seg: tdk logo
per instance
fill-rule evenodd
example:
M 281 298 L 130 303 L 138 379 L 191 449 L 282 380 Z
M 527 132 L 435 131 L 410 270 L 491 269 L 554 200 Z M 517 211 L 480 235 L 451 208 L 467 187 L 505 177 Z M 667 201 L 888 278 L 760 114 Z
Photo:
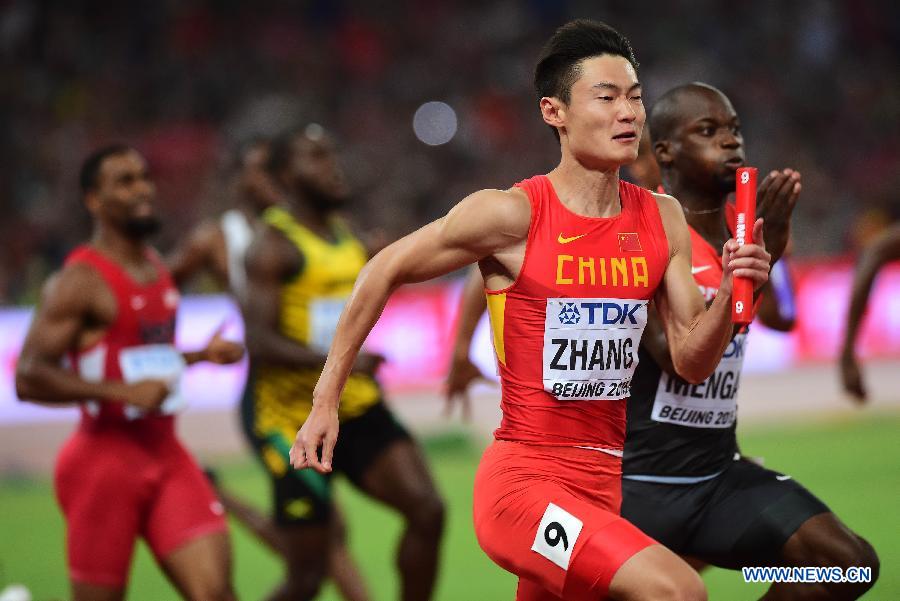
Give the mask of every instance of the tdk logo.
M 564 303 L 559 315 L 559 319 L 562 324 L 569 325 L 576 325 L 580 320 L 580 313 L 575 303 L 568 302 L 570 303 Z
M 635 313 L 640 310 L 643 305 L 638 303 L 632 304 L 628 303 L 598 302 L 588 302 L 586 303 L 581 303 L 581 309 L 588 309 L 588 316 L 589 324 L 601 323 L 605 325 L 611 325 L 615 324 L 620 325 L 624 324 L 628 321 L 637 326 L 638 322 L 635 318 Z
M 564 325 L 574 325 L 580 322 L 582 315 L 586 312 L 589 325 L 601 324 L 606 325 L 623 325 L 627 323 L 634 325 L 639 325 L 636 315 L 644 305 L 640 303 L 592 302 L 564 302 L 559 315 L 559 322 Z
M 742 358 L 745 352 L 746 336 L 742 335 L 739 335 L 731 340 L 722 358 L 728 359 L 731 358 L 738 359 Z

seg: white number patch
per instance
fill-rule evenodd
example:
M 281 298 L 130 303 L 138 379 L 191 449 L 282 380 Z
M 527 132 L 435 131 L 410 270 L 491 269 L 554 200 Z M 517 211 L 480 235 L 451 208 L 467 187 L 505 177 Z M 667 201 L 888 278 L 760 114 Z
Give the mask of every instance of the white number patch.
M 336 331 L 339 319 L 347 302 L 347 297 L 338 298 L 319 298 L 311 301 L 309 313 L 310 325 L 310 346 L 321 352 L 329 352 Z
M 729 428 L 734 425 L 737 411 L 737 398 L 746 342 L 746 333 L 739 333 L 731 341 L 714 373 L 706 380 L 700 384 L 692 385 L 677 376 L 673 376 L 662 371 L 652 410 L 651 417 L 654 421 L 695 428 Z
M 568 569 L 569 563 L 578 538 L 583 527 L 582 521 L 557 505 L 549 503 L 537 530 L 533 545 L 531 549 L 557 565 L 564 570 Z
M 560 400 L 616 400 L 629 397 L 631 380 L 638 362 L 638 347 L 647 319 L 647 300 L 583 298 L 547 298 L 543 351 L 543 384 L 545 390 Z
M 171 414 L 181 411 L 187 404 L 179 389 L 181 377 L 186 366 L 183 356 L 172 345 L 158 344 L 156 345 L 144 345 L 122 349 L 119 353 L 119 363 L 123 380 L 128 383 L 151 379 L 156 379 L 169 382 L 171 393 L 164 401 L 160 408 L 160 413 Z M 131 419 L 139 418 L 145 414 L 142 409 L 129 405 L 125 407 L 125 415 Z

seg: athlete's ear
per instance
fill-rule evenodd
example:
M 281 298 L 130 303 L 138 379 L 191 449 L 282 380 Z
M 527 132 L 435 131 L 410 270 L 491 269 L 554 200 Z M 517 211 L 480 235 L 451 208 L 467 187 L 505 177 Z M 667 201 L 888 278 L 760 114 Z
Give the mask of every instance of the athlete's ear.
M 669 165 L 674 161 L 673 149 L 671 141 L 667 140 L 653 141 L 653 152 L 657 162 L 660 166 Z
M 543 119 L 549 126 L 556 128 L 560 128 L 565 126 L 566 108 L 565 104 L 559 99 L 555 97 L 542 97 L 540 101 L 540 108 Z
M 95 214 L 99 208 L 100 203 L 99 196 L 95 189 L 88 189 L 84 194 L 82 198 L 85 207 L 90 214 Z

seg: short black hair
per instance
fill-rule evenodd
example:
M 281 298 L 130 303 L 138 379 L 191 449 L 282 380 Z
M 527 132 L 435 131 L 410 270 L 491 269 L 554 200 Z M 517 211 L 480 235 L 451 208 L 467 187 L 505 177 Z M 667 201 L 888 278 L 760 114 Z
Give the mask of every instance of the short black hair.
M 278 176 L 285 169 L 290 162 L 291 157 L 294 151 L 293 146 L 294 141 L 303 131 L 302 126 L 294 126 L 284 131 L 272 139 L 269 143 L 269 154 L 266 163 L 266 169 L 271 176 Z
M 581 62 L 585 59 L 606 54 L 624 57 L 637 71 L 638 63 L 631 45 L 627 38 L 605 23 L 586 19 L 577 19 L 569 22 L 558 28 L 542 49 L 534 73 L 534 86 L 539 98 L 546 97 L 556 97 L 566 103 L 570 100 L 571 87 L 581 74 Z
M 79 182 L 81 193 L 85 194 L 96 187 L 99 175 L 103 162 L 109 157 L 123 154 L 135 150 L 131 147 L 123 143 L 115 143 L 100 148 L 96 150 L 87 157 L 82 164 L 79 176 Z
M 653 134 L 652 138 L 654 142 L 670 139 L 680 124 L 684 117 L 682 113 L 682 103 L 687 96 L 700 93 L 715 93 L 728 100 L 727 96 L 719 89 L 702 82 L 692 82 L 677 86 L 667 91 L 657 99 L 649 113 L 648 120 L 648 125 Z
M 317 122 L 310 122 L 305 124 L 289 128 L 271 140 L 269 147 L 269 153 L 266 168 L 270 175 L 277 177 L 287 167 L 294 152 L 294 143 L 298 138 L 303 137 L 312 141 L 316 141 L 327 135 L 327 130 Z
M 271 145 L 271 139 L 265 136 L 259 135 L 255 135 L 239 142 L 233 146 L 232 151 L 227 163 L 227 172 L 232 173 L 240 171 L 245 167 L 248 155 L 257 147 L 265 147 L 268 152 Z

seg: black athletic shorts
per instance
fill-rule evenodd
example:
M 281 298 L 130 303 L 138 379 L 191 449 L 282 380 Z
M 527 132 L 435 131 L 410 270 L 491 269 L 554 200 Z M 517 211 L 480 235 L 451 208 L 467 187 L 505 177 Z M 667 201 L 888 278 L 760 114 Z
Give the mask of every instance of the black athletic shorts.
M 777 563 L 784 545 L 791 536 L 809 518 L 829 511 L 828 507 L 791 477 L 765 468 L 742 458 L 734 461 L 724 472 L 709 480 L 691 484 L 677 484 L 637 481 L 623 478 L 622 515 L 650 536 L 680 555 L 695 557 L 713 565 L 729 568 Z
M 382 401 L 374 405 L 359 416 L 341 423 L 339 437 L 334 450 L 333 472 L 327 475 L 319 473 L 312 469 L 295 470 L 290 466 L 289 453 L 294 438 L 288 439 L 283 430 L 275 429 L 266 433 L 260 433 L 253 425 L 253 414 L 247 410 L 250 404 L 245 397 L 243 417 L 244 430 L 250 443 L 269 475 L 273 488 L 273 516 L 278 525 L 315 524 L 326 523 L 331 517 L 333 509 L 331 478 L 335 473 L 342 473 L 358 487 L 365 473 L 378 457 L 395 442 L 411 438 L 408 432 L 396 419 Z

